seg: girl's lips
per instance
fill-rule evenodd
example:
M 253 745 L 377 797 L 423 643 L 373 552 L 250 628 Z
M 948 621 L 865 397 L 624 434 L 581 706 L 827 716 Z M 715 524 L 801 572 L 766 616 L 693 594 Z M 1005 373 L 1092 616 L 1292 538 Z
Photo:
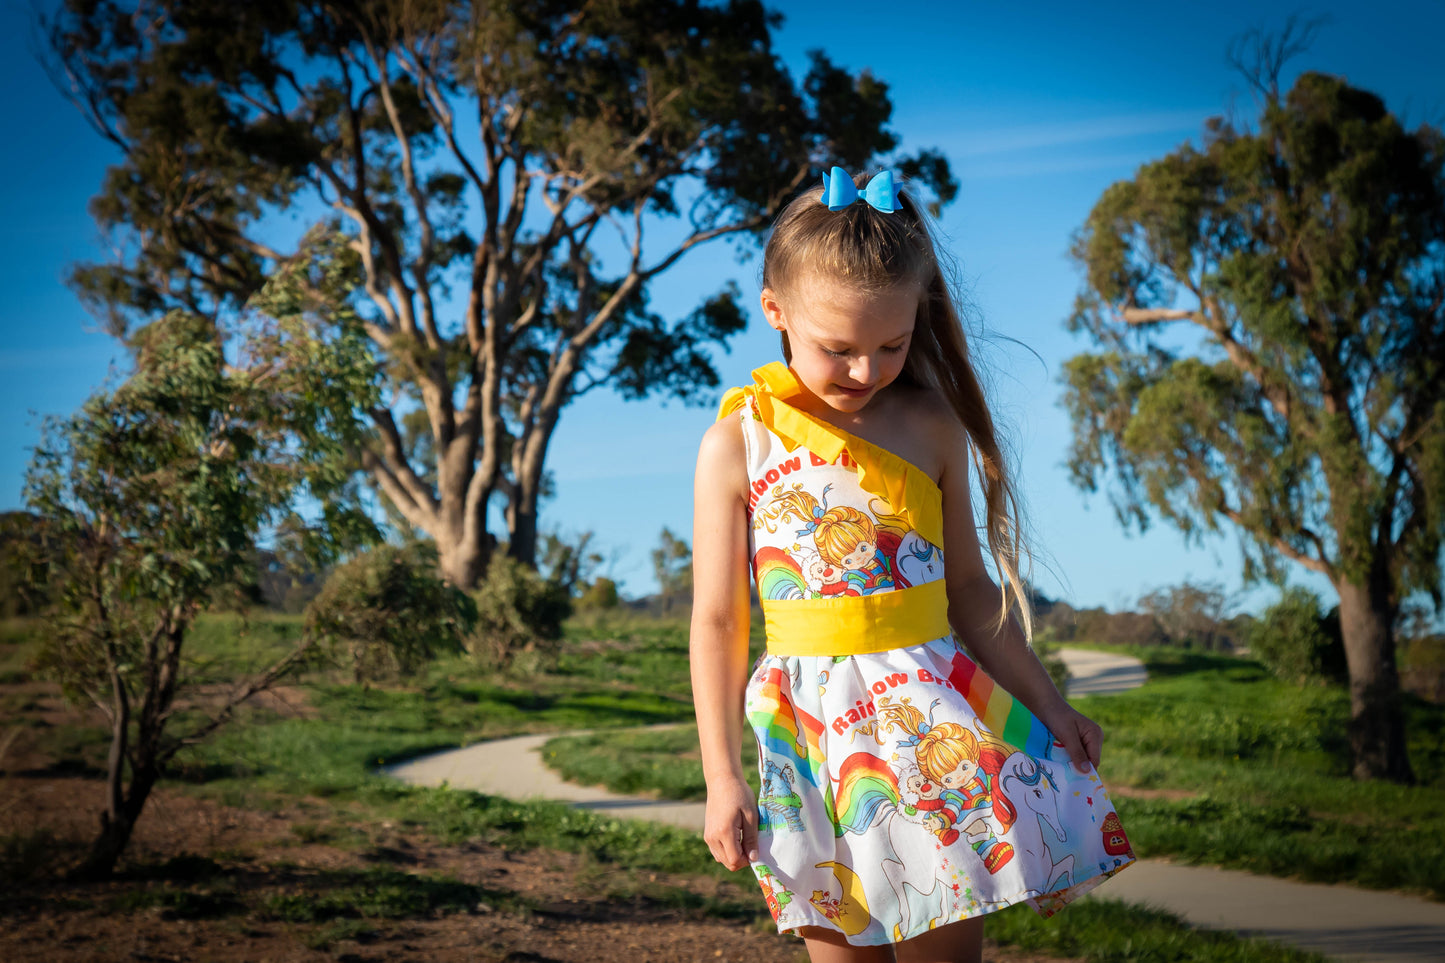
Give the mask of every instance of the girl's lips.
M 861 397 L 866 395 L 873 390 L 871 387 L 861 388 L 850 388 L 840 385 L 836 385 L 837 389 L 845 394 L 856 397 Z

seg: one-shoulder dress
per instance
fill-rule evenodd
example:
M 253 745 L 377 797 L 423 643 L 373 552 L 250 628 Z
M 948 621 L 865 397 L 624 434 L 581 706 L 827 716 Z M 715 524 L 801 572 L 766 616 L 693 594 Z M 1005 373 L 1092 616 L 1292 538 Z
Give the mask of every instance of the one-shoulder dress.
M 814 925 L 840 931 L 852 945 L 896 943 L 942 925 L 1024 902 L 1046 917 L 1134 861 L 1127 835 L 1095 771 L 1080 772 L 1044 725 L 978 668 L 955 641 L 948 621 L 942 549 L 942 493 L 927 474 L 891 452 L 828 424 L 789 403 L 802 390 L 790 369 L 776 362 L 753 372 L 754 385 L 727 391 L 718 417 L 739 417 L 748 453 L 750 554 L 769 643 L 746 684 L 745 715 L 759 746 L 759 854 L 752 867 L 780 932 Z

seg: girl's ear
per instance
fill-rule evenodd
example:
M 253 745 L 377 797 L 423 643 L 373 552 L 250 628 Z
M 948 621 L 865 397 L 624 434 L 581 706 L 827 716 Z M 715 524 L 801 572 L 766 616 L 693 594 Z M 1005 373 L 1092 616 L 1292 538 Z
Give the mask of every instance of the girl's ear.
M 786 326 L 784 310 L 778 295 L 773 289 L 764 287 L 760 295 L 760 303 L 768 324 L 776 330 L 786 333 Z

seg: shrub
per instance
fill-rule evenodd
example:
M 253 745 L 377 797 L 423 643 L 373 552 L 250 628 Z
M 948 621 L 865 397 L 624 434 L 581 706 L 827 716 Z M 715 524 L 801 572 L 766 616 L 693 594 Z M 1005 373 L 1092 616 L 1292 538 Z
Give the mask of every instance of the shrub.
M 476 658 L 493 667 L 530 671 L 553 662 L 559 650 L 564 620 L 571 614 L 572 604 L 567 589 L 544 578 L 531 568 L 499 551 L 492 556 L 485 578 L 474 594 L 477 619 L 467 647 Z
M 1067 668 L 1057 652 L 1057 645 L 1046 639 L 1036 636 L 1031 643 L 1032 648 L 1060 692 L 1067 692 L 1068 672 Z
M 598 577 L 579 595 L 576 601 L 577 610 L 587 611 L 592 610 L 608 610 L 617 608 L 620 603 L 620 598 L 615 580 L 605 577 Z
M 427 542 L 403 546 L 384 545 L 362 553 L 336 569 L 306 611 L 306 632 L 313 634 L 335 661 L 350 667 L 357 682 L 409 675 L 438 655 L 463 651 L 465 637 L 476 622 L 476 606 L 467 594 L 445 583 L 436 573 L 436 549 Z
M 1296 586 L 1283 589 L 1280 599 L 1251 627 L 1249 638 L 1250 654 L 1264 664 L 1280 679 L 1299 684 L 1311 681 L 1344 681 L 1348 678 L 1343 645 L 1337 618 L 1321 616 L 1319 598 L 1309 589 Z

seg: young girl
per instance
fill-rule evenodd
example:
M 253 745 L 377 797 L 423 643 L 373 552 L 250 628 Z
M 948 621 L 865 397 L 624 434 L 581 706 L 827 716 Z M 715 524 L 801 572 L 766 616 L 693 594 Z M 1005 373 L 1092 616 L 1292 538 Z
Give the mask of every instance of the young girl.
M 715 858 L 732 870 L 751 864 L 780 930 L 804 937 L 812 961 L 977 960 L 981 955 L 982 915 L 1023 900 L 1046 916 L 1134 860 L 1126 836 L 1095 772 L 1102 739 L 1101 728 L 1068 705 L 1026 643 L 1029 606 L 1016 592 L 1021 549 L 1016 504 L 956 310 L 922 215 L 886 172 L 855 182 L 836 166 L 817 191 L 796 198 L 780 216 L 765 249 L 761 305 L 769 324 L 781 333 L 784 359 L 754 371 L 754 385 L 730 390 L 699 451 L 695 487 L 692 678 L 707 788 L 705 838 Z M 768 650 L 748 674 L 749 567 L 759 583 Z M 1001 591 L 984 567 L 970 495 L 970 460 L 978 471 L 988 549 L 1006 584 Z M 739 764 L 744 722 L 757 740 L 764 790 L 755 800 Z

